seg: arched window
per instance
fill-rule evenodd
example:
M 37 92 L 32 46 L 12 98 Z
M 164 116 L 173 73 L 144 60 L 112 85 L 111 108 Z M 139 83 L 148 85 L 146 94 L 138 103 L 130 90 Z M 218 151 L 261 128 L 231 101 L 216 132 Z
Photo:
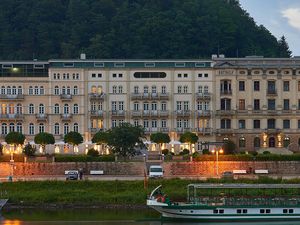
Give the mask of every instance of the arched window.
M 66 87 L 64 85 L 62 88 L 62 94 L 65 95 L 66 93 Z
M 19 95 L 23 94 L 23 91 L 22 86 L 18 86 L 18 93 Z
M 39 95 L 39 87 L 37 86 L 35 86 L 34 91 L 34 95 Z
M 148 94 L 149 93 L 149 89 L 148 86 L 144 86 L 144 94 Z
M 79 108 L 78 104 L 74 104 L 73 108 L 73 112 L 74 114 L 78 114 L 79 112 Z
M 162 94 L 166 94 L 166 86 L 162 86 L 161 89 Z
M 7 87 L 6 93 L 9 95 L 11 95 L 11 88 L 12 87 L 8 86 Z
M 20 133 L 23 133 L 22 124 L 23 123 L 18 122 L 16 126 L 16 131 Z
M 69 125 L 70 124 L 66 123 L 64 125 L 64 134 L 65 136 L 68 132 L 69 134 Z
M 31 123 L 29 125 L 29 135 L 34 135 L 35 133 L 34 129 L 34 125 L 35 124 Z
M 78 86 L 74 86 L 73 90 L 73 94 L 76 95 L 78 95 Z
M 64 114 L 69 114 L 69 106 L 70 105 L 66 104 L 64 106 Z
M 154 84 L 151 88 L 151 93 L 157 93 L 157 89 L 155 85 Z
M 55 123 L 54 128 L 54 133 L 55 135 L 59 135 L 60 131 L 60 128 L 59 123 Z
M 1 94 L 4 95 L 5 95 L 6 91 L 5 93 L 5 86 L 2 86 L 1 89 Z
M 79 132 L 79 127 L 78 123 L 74 123 L 74 124 L 73 128 L 74 132 Z
M 45 112 L 45 108 L 44 104 L 40 104 L 39 107 L 39 114 L 44 114 Z
M 117 92 L 117 86 L 113 86 L 112 89 L 113 94 L 116 94 Z
M 239 142 L 239 147 L 241 148 L 245 148 L 246 146 L 246 141 L 244 137 L 240 137 Z
M 134 93 L 137 94 L 139 93 L 139 87 L 138 86 L 134 86 Z
M 289 137 L 285 137 L 283 143 L 283 145 L 286 149 L 290 144 L 290 138 Z
M 118 89 L 118 93 L 121 93 L 119 94 L 123 93 L 123 86 L 119 86 Z
M 17 90 L 16 86 L 12 86 L 12 95 L 16 95 L 17 94 Z
M 260 148 L 260 138 L 259 137 L 255 137 L 254 140 L 254 148 Z
M 45 93 L 44 87 L 42 86 L 40 86 L 40 95 L 44 95 Z
M 15 109 L 14 104 L 10 103 L 9 106 L 9 114 L 14 114 L 15 113 Z
M 39 126 L 39 133 L 41 133 L 45 132 L 45 125 L 42 123 L 40 123 Z
M 96 109 L 96 103 L 95 102 L 91 102 L 91 111 L 95 111 Z
M 68 85 L 67 87 L 66 94 L 69 95 L 71 94 L 71 89 Z
M 9 132 L 14 132 L 15 130 L 15 124 L 14 123 L 10 123 L 9 126 Z
M 59 87 L 57 86 L 55 86 L 54 91 L 54 95 L 59 95 L 60 94 L 59 91 Z
M 204 93 L 208 93 L 208 86 L 204 86 Z
M 2 123 L 2 129 L 1 134 L 2 134 L 6 135 L 7 133 L 7 124 L 6 123 Z
M 33 95 L 33 87 L 31 86 L 29 86 L 28 93 L 29 95 Z
M 188 93 L 188 86 L 186 84 L 183 88 L 183 92 L 186 93 Z
M 34 114 L 34 104 L 30 103 L 29 105 L 28 112 L 30 114 Z
M 22 114 L 23 113 L 22 110 L 22 104 L 20 103 L 18 103 L 16 107 L 16 113 L 18 114 Z
M 59 111 L 59 105 L 57 102 L 54 106 L 54 114 L 59 114 L 60 112 L 59 113 L 60 109 Z

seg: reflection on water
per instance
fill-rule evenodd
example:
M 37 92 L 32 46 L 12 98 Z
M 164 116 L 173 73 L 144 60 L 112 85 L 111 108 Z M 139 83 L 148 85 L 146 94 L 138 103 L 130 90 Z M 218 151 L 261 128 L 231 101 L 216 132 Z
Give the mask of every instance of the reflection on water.
M 203 223 L 194 222 L 194 223 L 182 221 L 174 222 L 160 220 L 160 215 L 153 210 L 149 209 L 62 209 L 50 210 L 28 209 L 24 209 L 20 210 L 3 210 L 2 217 L 0 220 L 0 225 L 74 225 L 80 224 L 85 225 L 136 225 L 176 225 L 180 224 L 189 225 L 257 225 L 300 225 L 300 221 L 295 221 L 287 222 L 289 221 L 277 222 L 239 222 L 229 223 L 219 222 Z

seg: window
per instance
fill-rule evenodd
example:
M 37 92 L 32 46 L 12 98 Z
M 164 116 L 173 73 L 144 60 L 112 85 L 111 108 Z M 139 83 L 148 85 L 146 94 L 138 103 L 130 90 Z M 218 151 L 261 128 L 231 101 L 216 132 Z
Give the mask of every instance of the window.
M 116 62 L 115 64 L 114 62 L 114 67 L 125 67 L 125 63 L 123 62 Z
M 104 67 L 104 63 L 98 62 L 94 62 L 94 67 Z
M 289 213 L 294 213 L 294 210 L 293 209 L 289 209 Z
M 75 132 L 79 132 L 79 127 L 78 123 L 74 123 L 73 128 L 74 133 Z
M 45 109 L 44 104 L 40 104 L 39 107 L 39 114 L 44 114 L 45 113 Z
M 283 121 L 283 128 L 285 129 L 289 129 L 290 127 L 290 120 L 286 119 L 284 120 Z
M 260 110 L 260 100 L 258 99 L 254 99 L 254 110 Z
M 14 132 L 15 131 L 15 127 L 14 123 L 10 123 L 9 126 L 9 132 Z
M 44 87 L 42 86 L 40 86 L 40 95 L 44 95 L 45 93 Z
M 116 120 L 112 120 L 112 127 L 117 127 L 117 121 Z
M 78 104 L 74 104 L 73 108 L 73 112 L 74 114 L 78 114 L 79 112 L 79 108 Z
M 6 93 L 9 95 L 11 95 L 11 88 L 12 87 L 8 86 L 7 87 Z
M 144 66 L 147 67 L 155 67 L 155 63 L 147 62 L 149 63 L 144 63 Z
M 144 128 L 148 128 L 149 126 L 149 121 L 148 120 L 144 120 L 143 123 Z
M 123 77 L 123 74 L 119 73 L 121 74 L 118 74 L 118 77 L 121 78 Z
M 152 120 L 151 123 L 151 127 L 153 128 L 157 128 L 157 120 Z
M 31 123 L 29 125 L 29 135 L 34 135 L 35 133 L 34 129 L 34 125 L 35 124 Z
M 28 113 L 30 114 L 34 114 L 34 106 L 31 102 L 31 104 L 29 104 Z
M 182 92 L 182 86 L 178 86 L 177 89 L 177 93 L 181 94 Z
M 116 72 L 115 74 L 114 72 L 112 75 L 113 78 L 116 78 L 117 76 Z
M 94 73 L 92 73 L 92 78 L 96 78 L 96 74 Z
M 71 94 L 71 90 L 70 86 L 67 86 L 66 92 L 67 90 L 66 94 L 67 92 L 67 95 L 70 95 Z
M 270 94 L 275 94 L 276 92 L 276 85 L 275 81 L 268 81 L 267 93 Z
M 268 119 L 267 122 L 267 128 L 270 129 L 275 129 L 276 124 L 276 120 L 274 119 Z
M 161 105 L 161 111 L 166 111 L 167 109 L 167 103 L 166 102 L 162 102 Z
M 283 142 L 283 146 L 286 148 L 288 148 L 288 147 L 290 144 L 290 138 L 289 137 L 285 137 Z
M 245 120 L 239 120 L 239 129 L 245 129 Z
M 117 93 L 117 86 L 113 86 L 112 89 L 112 93 L 115 94 Z
M 152 86 L 151 94 L 152 93 L 157 93 L 157 89 L 156 86 Z
M 229 119 L 221 119 L 221 129 L 230 129 L 231 127 L 231 120 Z
M 37 86 L 35 86 L 34 91 L 34 95 L 39 95 L 39 87 Z
M 139 103 L 138 102 L 134 102 L 134 103 L 133 107 L 134 105 L 133 110 L 135 111 L 139 111 Z
M 241 148 L 245 148 L 246 146 L 246 141 L 244 137 L 241 137 L 239 140 L 239 147 Z
M 5 93 L 5 87 L 3 85 L 1 88 L 1 94 L 4 95 L 5 95 L 6 91 Z
M 63 108 L 64 111 L 62 112 L 65 114 L 69 114 L 69 105 L 67 104 L 65 104 Z
M 156 111 L 157 109 L 157 103 L 156 102 L 152 102 L 151 105 L 151 109 L 152 111 Z
M 264 209 L 260 209 L 260 213 L 262 214 L 266 212 L 265 211 Z
M 199 73 L 198 76 L 198 78 L 202 78 L 202 73 Z
M 268 214 L 272 211 L 270 209 L 266 209 L 266 213 Z
M 134 120 L 134 125 L 135 127 L 139 126 L 139 120 Z
M 19 95 L 23 94 L 23 90 L 21 86 L 19 86 L 18 89 L 18 94 L 21 94 Z
M 29 86 L 28 93 L 29 95 L 33 95 L 33 87 L 31 86 Z
M 16 86 L 12 86 L 12 95 L 16 95 L 17 93 L 17 91 Z
M 54 128 L 54 133 L 55 135 L 59 135 L 60 131 L 59 123 L 55 123 Z
M 161 126 L 162 128 L 166 128 L 167 126 L 167 122 L 164 118 L 162 121 L 161 119 Z
M 204 86 L 204 93 L 207 94 L 208 94 L 208 86 Z
M 20 133 L 22 133 L 22 124 L 21 123 L 17 123 L 16 127 L 16 131 Z
M 208 74 L 206 72 L 204 75 L 205 78 L 208 78 Z
M 283 209 L 283 213 L 288 213 L 288 209 Z
M 188 93 L 188 86 L 184 86 L 183 88 L 183 92 L 186 93 Z
M 231 99 L 226 98 L 222 98 L 224 99 L 221 99 L 221 108 L 220 106 L 221 110 L 230 110 L 231 108 Z
M 177 111 L 182 110 L 182 101 L 176 101 L 176 109 Z
M 64 134 L 65 136 L 68 132 L 69 134 L 69 124 L 67 123 L 65 123 L 63 128 L 64 130 Z
M 139 92 L 139 87 L 138 86 L 134 86 L 134 94 L 138 94 Z
M 189 75 L 185 73 L 184 76 L 184 78 L 187 78 L 188 76 Z
M 117 109 L 117 102 L 116 101 L 112 101 L 111 103 L 112 111 L 116 111 Z
M 45 132 L 45 125 L 42 123 L 40 123 L 39 126 L 39 133 L 41 133 Z
M 78 95 L 78 86 L 74 86 L 73 90 L 73 94 L 76 95 Z
M 245 91 L 245 81 L 239 81 L 239 91 Z
M 254 140 L 254 148 L 260 148 L 260 138 L 259 137 L 255 137 Z
M 181 62 L 176 62 L 175 65 L 175 67 L 185 67 L 185 63 Z
M 201 86 L 198 86 L 198 93 L 202 93 L 203 91 L 203 86 L 199 85 Z
M 148 94 L 149 93 L 149 89 L 148 86 L 144 86 L 144 94 Z
M 59 95 L 59 87 L 57 86 L 55 86 L 54 91 L 54 95 Z
M 22 108 L 22 104 L 18 103 L 16 107 L 16 113 L 18 114 L 22 114 L 23 113 L 22 110 L 23 112 Z
M 62 88 L 62 94 L 65 95 L 66 93 L 66 87 L 64 85 Z
M 118 93 L 121 94 L 123 93 L 123 86 L 118 86 Z
M 290 106 L 289 107 L 290 103 L 289 105 L 289 99 L 284 99 L 283 111 L 284 110 L 289 110 Z
M 288 92 L 290 88 L 289 85 L 289 81 L 283 81 L 283 90 L 284 92 Z
M 239 110 L 245 110 L 245 99 L 239 99 Z
M 54 114 L 59 114 L 59 110 L 60 112 L 59 108 L 59 104 L 56 103 L 54 106 Z
M 253 128 L 256 129 L 260 129 L 260 120 L 253 120 Z
M 268 110 L 275 110 L 275 99 L 268 99 Z
M 135 72 L 133 76 L 135 77 L 133 78 L 151 78 L 149 79 L 156 78 L 166 78 L 166 73 L 164 72 Z
M 182 74 L 180 72 L 178 75 L 178 78 L 181 78 L 182 76 Z
M 241 214 L 242 210 L 241 209 L 237 209 L 237 214 Z
M 254 86 L 254 91 L 260 91 L 260 82 L 258 81 L 254 81 L 254 85 L 253 88 Z
M 166 94 L 166 86 L 162 86 L 161 89 L 162 94 Z

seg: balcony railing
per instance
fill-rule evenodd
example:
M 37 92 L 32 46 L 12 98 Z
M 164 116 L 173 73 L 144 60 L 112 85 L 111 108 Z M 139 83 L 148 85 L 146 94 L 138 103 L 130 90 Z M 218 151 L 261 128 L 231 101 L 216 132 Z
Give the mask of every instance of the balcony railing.
M 234 115 L 235 114 L 235 110 L 216 110 L 216 115 Z
M 173 130 L 178 133 L 190 132 L 192 129 L 189 127 L 184 128 L 182 127 L 178 127 Z
M 131 111 L 131 116 L 134 117 L 141 117 L 142 113 L 142 112 L 138 110 L 133 110 L 135 111 Z
M 211 98 L 211 93 L 196 93 L 196 98 L 199 100 L 210 100 Z
M 220 93 L 222 95 L 232 95 L 232 90 L 221 90 Z
M 168 117 L 169 115 L 169 111 L 167 110 L 163 110 L 159 111 L 159 116 L 162 117 Z
M 61 114 L 61 120 L 64 121 L 70 121 L 72 118 L 72 114 Z
M 159 99 L 162 100 L 168 100 L 169 98 L 169 93 L 159 93 Z
M 0 114 L 0 120 L 8 120 L 6 121 L 11 120 L 22 120 L 24 119 L 24 115 L 23 114 L 19 114 L 17 113 L 15 114 Z
M 24 99 L 24 95 L 22 94 L 16 94 L 12 95 L 6 94 L 0 94 L 0 99 L 3 100 L 22 100 Z
M 209 110 L 200 110 L 196 111 L 197 118 L 198 117 L 207 117 L 211 116 L 211 111 Z
M 176 116 L 179 117 L 189 117 L 191 115 L 191 111 L 189 110 L 176 110 L 175 113 Z
M 197 130 L 196 131 L 203 134 L 211 134 L 212 132 L 212 128 L 208 128 L 207 126 L 206 128 L 200 127 L 202 128 L 199 127 L 195 129 Z
M 224 128 L 220 129 L 216 129 L 216 133 L 223 134 L 233 133 L 234 131 L 234 130 L 230 128 L 226 129 L 222 129 Z
M 103 101 L 105 98 L 105 94 L 103 93 L 89 93 L 89 96 L 90 100 L 97 101 Z
M 112 116 L 117 117 L 125 117 L 125 111 L 123 110 L 112 110 L 111 113 Z
M 103 117 L 104 115 L 104 114 L 103 110 L 91 110 L 90 113 L 91 117 Z
M 169 94 L 167 93 L 131 93 L 131 100 L 142 100 L 140 99 L 147 100 L 160 100 L 158 99 L 163 100 L 168 100 L 169 98 Z
M 158 131 L 163 132 L 169 132 L 169 128 L 167 127 L 162 127 L 158 129 L 160 130 Z
M 72 99 L 72 95 L 70 94 L 61 94 L 60 97 L 61 100 L 66 101 L 71 101 Z
M 39 121 L 46 121 L 48 117 L 47 114 L 36 114 L 36 120 Z

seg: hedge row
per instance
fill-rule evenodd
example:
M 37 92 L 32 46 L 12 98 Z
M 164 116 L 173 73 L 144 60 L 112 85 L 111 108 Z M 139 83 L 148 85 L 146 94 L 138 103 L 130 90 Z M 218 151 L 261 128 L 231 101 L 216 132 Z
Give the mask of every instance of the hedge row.
M 95 157 L 87 155 L 56 155 L 55 158 L 55 162 L 113 162 L 115 159 L 114 155 L 103 155 Z
M 234 155 L 219 155 L 219 161 L 300 161 L 300 154 L 287 155 L 267 154 L 259 154 L 255 156 L 248 154 L 238 154 Z M 214 161 L 216 160 L 216 156 L 214 155 L 199 155 L 201 156 L 196 156 L 194 159 L 194 161 Z

